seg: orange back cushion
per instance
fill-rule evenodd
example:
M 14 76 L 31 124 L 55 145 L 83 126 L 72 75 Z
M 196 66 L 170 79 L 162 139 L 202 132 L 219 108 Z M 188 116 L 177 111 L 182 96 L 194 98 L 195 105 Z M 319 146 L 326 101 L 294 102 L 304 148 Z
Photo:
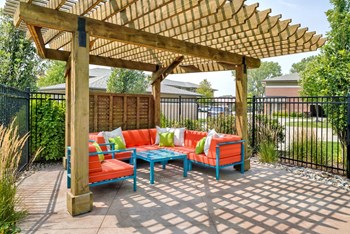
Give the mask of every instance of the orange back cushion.
M 210 146 L 208 154 L 208 158 L 216 158 L 216 148 L 217 144 L 227 142 L 232 142 L 241 140 L 241 137 L 234 135 L 225 135 L 224 137 L 220 138 L 213 138 L 210 144 Z M 227 145 L 222 145 L 220 148 L 220 159 L 222 159 L 239 155 L 241 155 L 241 144 L 231 144 Z
M 151 143 L 151 141 L 149 131 L 148 129 L 142 129 L 138 130 L 131 130 L 123 131 L 123 136 L 125 140 L 126 144 L 126 147 L 140 146 L 143 145 L 150 145 Z
M 154 143 L 155 145 L 155 143 L 157 132 L 156 128 L 152 129 L 149 129 L 150 138 L 152 146 Z
M 89 139 L 92 140 L 96 141 L 99 144 L 104 144 L 106 143 L 104 138 L 103 136 L 99 136 L 96 134 L 89 134 Z M 105 145 L 101 146 L 100 146 L 102 151 L 108 151 L 107 146 Z
M 194 148 L 196 147 L 196 145 L 202 138 L 207 136 L 207 133 L 205 132 L 194 131 L 190 130 L 186 130 L 185 133 L 185 145 L 183 146 Z
M 93 156 L 89 156 L 89 173 L 93 173 L 102 171 L 101 163 L 98 157 L 98 155 L 91 155 Z M 96 152 L 96 148 L 91 144 L 89 144 L 89 152 Z

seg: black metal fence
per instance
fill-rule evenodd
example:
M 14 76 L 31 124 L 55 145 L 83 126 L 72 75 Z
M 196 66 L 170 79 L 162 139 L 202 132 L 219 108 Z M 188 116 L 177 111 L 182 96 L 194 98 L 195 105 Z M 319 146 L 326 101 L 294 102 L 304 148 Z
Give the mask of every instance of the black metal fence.
M 30 98 L 30 126 L 31 133 L 30 138 L 31 150 L 32 154 L 41 148 L 42 152 L 39 156 L 38 160 L 58 160 L 64 155 L 65 133 L 65 94 L 50 93 L 36 92 L 32 92 Z
M 338 174 L 350 176 L 350 154 L 348 150 L 350 142 L 348 133 L 350 125 L 350 102 L 348 97 L 254 97 L 248 99 L 248 120 L 249 142 L 254 152 L 258 154 L 260 145 L 268 141 L 274 142 L 281 162 L 284 163 L 313 168 Z M 162 126 L 184 126 L 189 129 L 206 131 L 215 128 L 217 132 L 232 134 L 236 134 L 235 119 L 235 98 L 203 98 L 199 99 L 191 98 L 161 98 L 162 120 Z
M 161 98 L 161 112 L 162 110 L 161 123 L 162 126 L 184 126 L 189 129 L 196 130 L 207 131 L 210 129 L 215 128 L 218 132 L 234 134 L 235 132 L 235 117 L 234 113 L 235 109 L 235 98 L 183 98 Z
M 259 148 L 265 141 L 273 141 L 282 163 L 314 168 L 350 177 L 350 126 L 350 96 L 348 97 L 254 97 L 248 99 L 248 119 L 249 143 L 255 153 L 259 153 Z M 52 113 L 46 116 L 45 112 L 61 106 L 64 112 L 65 100 L 64 94 L 34 93 L 24 92 L 0 85 L 0 123 L 9 124 L 16 116 L 21 136 L 31 130 L 30 142 L 26 145 L 21 163 L 21 168 L 28 163 L 30 156 L 30 149 L 35 149 L 46 144 L 43 140 L 44 132 L 50 132 L 50 125 L 40 124 L 40 130 L 37 123 L 45 121 L 60 122 L 59 132 L 53 135 L 61 135 L 55 140 L 56 144 L 53 148 L 45 147 L 50 150 L 55 149 L 59 156 L 63 152 L 59 152 L 60 144 L 64 145 L 64 116 L 60 110 L 61 119 L 50 120 L 46 118 L 54 118 L 58 114 Z M 204 131 L 214 128 L 220 133 L 236 134 L 235 115 L 235 97 L 219 98 L 181 98 L 161 98 L 161 108 L 162 112 L 161 121 L 161 126 L 183 126 L 189 129 Z M 59 138 L 63 141 L 57 144 Z
M 252 145 L 257 152 L 263 142 L 269 139 L 274 141 L 277 147 L 280 160 L 284 163 L 313 168 L 338 174 L 347 174 L 347 168 L 349 160 L 347 146 L 349 142 L 347 133 L 349 120 L 348 115 L 348 109 L 350 104 L 347 97 L 273 97 L 255 98 L 251 101 L 254 103 L 254 115 L 252 133 L 254 141 Z
M 29 117 L 28 119 L 29 113 L 29 92 L 26 92 L 5 86 L 0 84 L 0 124 L 4 124 L 5 126 L 9 126 L 15 118 L 15 123 L 18 127 L 20 136 L 24 136 L 29 130 Z M 29 143 L 27 142 L 24 147 L 22 157 L 19 164 L 19 168 L 21 169 L 28 163 L 30 158 L 29 147 Z

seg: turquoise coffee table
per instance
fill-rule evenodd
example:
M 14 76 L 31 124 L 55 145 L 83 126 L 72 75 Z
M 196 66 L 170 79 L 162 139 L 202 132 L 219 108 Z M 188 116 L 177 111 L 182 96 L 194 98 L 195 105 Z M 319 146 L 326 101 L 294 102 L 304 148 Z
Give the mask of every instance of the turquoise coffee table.
M 187 177 L 187 166 L 188 164 L 187 159 L 187 155 L 185 154 L 180 153 L 165 149 L 160 149 L 158 150 L 151 150 L 140 152 L 136 152 L 136 158 L 139 159 L 146 161 L 150 163 L 150 184 L 154 184 L 154 163 L 158 162 L 162 163 L 163 169 L 165 169 L 166 165 L 169 160 L 174 160 L 178 159 L 183 160 L 184 167 L 183 174 L 184 177 Z

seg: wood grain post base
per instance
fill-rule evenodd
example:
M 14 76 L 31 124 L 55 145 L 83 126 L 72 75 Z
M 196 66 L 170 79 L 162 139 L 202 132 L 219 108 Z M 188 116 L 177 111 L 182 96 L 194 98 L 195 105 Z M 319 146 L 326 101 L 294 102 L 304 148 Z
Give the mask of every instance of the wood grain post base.
M 244 171 L 246 171 L 250 170 L 250 159 L 245 159 L 244 162 Z M 235 165 L 234 168 L 239 171 L 240 171 L 241 167 L 241 165 Z
M 65 155 L 62 159 L 62 164 L 65 171 L 67 168 L 67 159 Z
M 93 196 L 92 192 L 90 192 L 83 194 L 75 196 L 70 192 L 67 192 L 67 208 L 69 213 L 73 216 L 75 216 L 86 213 L 91 211 L 93 207 Z

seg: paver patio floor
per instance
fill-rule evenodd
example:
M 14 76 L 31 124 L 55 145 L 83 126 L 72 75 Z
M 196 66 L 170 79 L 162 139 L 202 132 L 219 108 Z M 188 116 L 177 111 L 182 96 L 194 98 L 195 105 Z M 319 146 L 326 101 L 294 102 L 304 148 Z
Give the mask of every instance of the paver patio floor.
M 350 233 L 350 195 L 347 191 L 303 178 L 283 170 L 269 168 L 252 163 L 252 169 L 243 175 L 231 168 L 222 169 L 220 182 L 215 180 L 215 170 L 194 165 L 193 170 L 189 172 L 187 178 L 182 177 L 182 162 L 173 162 L 168 165 L 166 170 L 162 170 L 158 163 L 155 168 L 155 185 L 149 185 L 149 177 L 148 164 L 142 162 L 138 170 L 138 191 L 133 193 L 131 180 L 90 188 L 94 195 L 94 208 L 92 212 L 73 218 L 66 211 L 66 173 L 59 165 L 49 167 L 35 173 L 23 181 L 20 186 L 20 191 L 24 198 L 24 202 L 30 214 L 20 225 L 24 233 L 81 233 L 85 234 L 94 233 Z

